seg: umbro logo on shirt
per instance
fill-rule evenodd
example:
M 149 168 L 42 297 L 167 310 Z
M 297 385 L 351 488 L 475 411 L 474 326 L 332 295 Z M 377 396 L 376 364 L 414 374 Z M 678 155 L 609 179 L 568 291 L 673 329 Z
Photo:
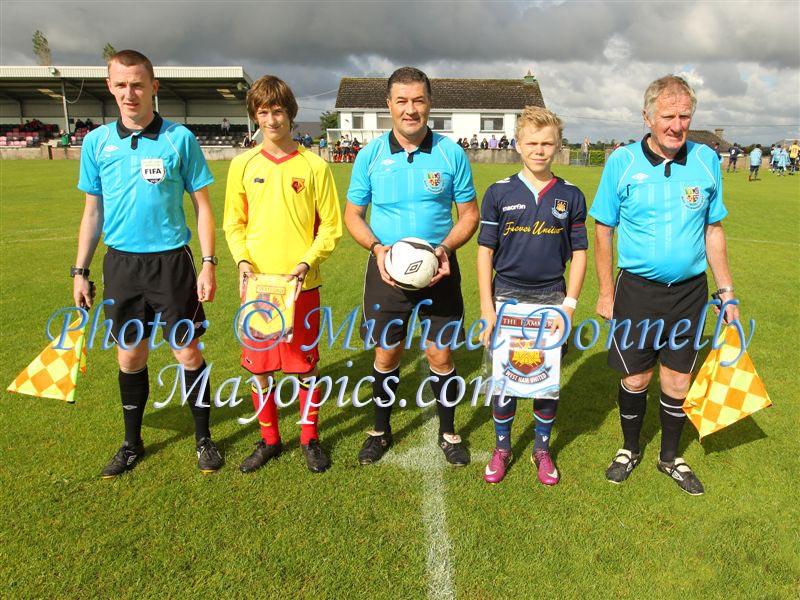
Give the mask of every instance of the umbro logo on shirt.
M 527 207 L 526 206 L 525 204 L 516 204 L 514 205 L 506 206 L 502 208 L 502 212 L 508 212 L 514 210 L 523 210 Z
M 641 172 L 636 174 L 631 177 L 634 181 L 641 182 L 649 177 L 647 174 Z
M 391 165 L 395 163 L 396 162 L 392 159 L 387 158 L 382 161 L 381 160 L 381 164 L 387 166 Z
M 253 179 L 253 183 L 259 183 L 263 184 L 265 179 L 257 177 Z
M 110 153 L 115 151 L 119 148 L 113 145 L 109 145 L 104 147 L 104 151 Z

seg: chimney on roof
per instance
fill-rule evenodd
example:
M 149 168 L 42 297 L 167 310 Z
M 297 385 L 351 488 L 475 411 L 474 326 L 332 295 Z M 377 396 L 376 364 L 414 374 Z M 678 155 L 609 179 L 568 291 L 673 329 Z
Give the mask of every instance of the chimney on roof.
M 523 81 L 524 85 L 533 85 L 536 83 L 536 79 L 531 73 L 529 69 L 525 77 L 523 77 Z
M 724 139 L 723 136 L 724 129 L 720 128 L 718 128 L 714 130 L 715 135 L 721 139 Z

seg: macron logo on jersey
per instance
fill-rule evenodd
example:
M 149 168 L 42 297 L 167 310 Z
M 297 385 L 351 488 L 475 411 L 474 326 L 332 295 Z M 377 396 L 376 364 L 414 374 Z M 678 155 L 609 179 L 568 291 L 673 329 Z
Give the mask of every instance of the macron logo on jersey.
M 506 206 L 502 208 L 502 212 L 507 212 L 515 210 L 523 210 L 527 207 L 526 206 L 525 204 L 516 204 L 514 205 Z

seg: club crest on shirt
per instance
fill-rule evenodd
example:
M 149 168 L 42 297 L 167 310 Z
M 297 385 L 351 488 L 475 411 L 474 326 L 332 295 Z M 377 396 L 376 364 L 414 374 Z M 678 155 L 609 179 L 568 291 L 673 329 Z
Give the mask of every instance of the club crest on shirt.
M 143 179 L 149 183 L 156 184 L 160 183 L 165 178 L 165 167 L 162 159 L 158 158 L 153 159 L 142 159 L 140 163 L 140 172 Z
M 293 177 L 292 180 L 291 186 L 294 191 L 298 193 L 305 189 L 305 184 L 303 178 Z
M 566 200 L 556 198 L 552 210 L 552 214 L 559 219 L 566 219 L 568 215 L 568 204 Z
M 682 198 L 684 206 L 692 210 L 696 210 L 702 207 L 703 203 L 700 188 L 699 186 L 694 186 L 692 187 L 685 187 L 683 191 Z
M 427 172 L 425 179 L 425 186 L 427 190 L 433 193 L 437 194 L 442 192 L 443 190 L 441 172 L 437 171 Z

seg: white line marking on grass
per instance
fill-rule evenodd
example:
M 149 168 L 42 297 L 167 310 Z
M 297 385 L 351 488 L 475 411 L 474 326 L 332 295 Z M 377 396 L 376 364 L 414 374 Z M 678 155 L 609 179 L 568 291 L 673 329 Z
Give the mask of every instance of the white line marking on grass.
M 428 549 L 426 557 L 427 589 L 429 599 L 454 600 L 456 596 L 453 580 L 452 543 L 448 534 L 443 473 L 448 467 L 438 447 L 438 419 L 430 417 L 423 426 L 423 445 L 409 450 L 401 454 L 389 452 L 380 463 L 400 466 L 401 468 L 421 471 L 423 483 L 422 519 L 425 526 Z
M 77 239 L 76 236 L 66 236 L 64 237 L 56 237 L 44 238 L 40 237 L 36 238 L 29 238 L 14 240 L 6 240 L 0 241 L 0 245 L 8 245 L 20 243 L 36 243 L 46 241 L 63 241 L 68 240 L 73 241 Z
M 799 242 L 789 242 L 769 240 L 748 239 L 742 238 L 731 237 L 727 237 L 728 241 L 733 241 L 749 243 L 756 243 L 772 245 L 789 246 L 798 247 L 800 244 Z

